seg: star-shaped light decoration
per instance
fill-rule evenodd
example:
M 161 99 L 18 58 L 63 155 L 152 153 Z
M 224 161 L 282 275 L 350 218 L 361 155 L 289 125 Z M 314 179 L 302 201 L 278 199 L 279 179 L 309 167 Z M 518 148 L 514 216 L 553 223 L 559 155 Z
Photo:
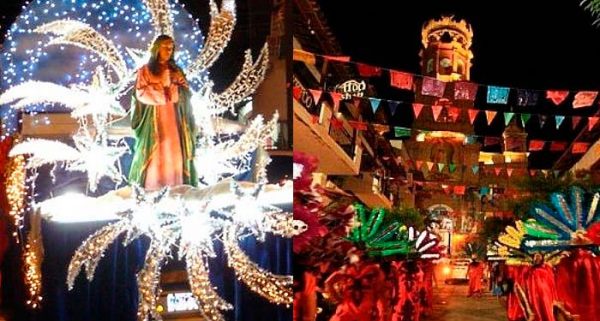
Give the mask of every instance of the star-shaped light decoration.
M 98 184 L 102 177 L 107 177 L 117 184 L 121 184 L 123 176 L 119 164 L 119 158 L 124 154 L 128 152 L 129 148 L 125 145 L 117 145 L 111 146 L 106 142 L 98 142 L 91 138 L 88 134 L 83 133 L 73 137 L 75 145 L 79 154 L 78 158 L 68 163 L 66 167 L 67 171 L 78 171 L 87 172 L 89 188 L 91 192 L 95 192 Z

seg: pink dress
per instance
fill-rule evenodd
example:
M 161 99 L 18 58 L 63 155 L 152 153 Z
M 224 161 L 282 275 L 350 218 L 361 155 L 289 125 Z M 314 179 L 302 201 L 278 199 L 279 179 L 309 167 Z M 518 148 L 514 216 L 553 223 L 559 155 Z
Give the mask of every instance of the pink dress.
M 149 190 L 156 190 L 166 186 L 174 186 L 183 184 L 183 166 L 181 145 L 180 142 L 177 115 L 175 108 L 179 98 L 177 85 L 171 84 L 169 69 L 165 70 L 160 76 L 153 75 L 147 65 L 139 69 L 136 85 L 136 98 L 144 104 L 156 106 L 155 111 L 156 144 L 150 155 L 144 187 Z

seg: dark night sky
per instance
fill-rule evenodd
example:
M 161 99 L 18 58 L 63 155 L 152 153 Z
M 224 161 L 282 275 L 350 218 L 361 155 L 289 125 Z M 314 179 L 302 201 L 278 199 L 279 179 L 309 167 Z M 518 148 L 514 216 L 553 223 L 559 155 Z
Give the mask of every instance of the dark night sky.
M 474 31 L 473 48 L 474 55 L 471 80 L 478 83 L 531 89 L 563 88 L 568 89 L 597 89 L 600 84 L 600 28 L 592 26 L 594 19 L 591 14 L 578 5 L 580 1 L 515 1 L 511 0 L 498 2 L 453 0 L 423 1 L 411 1 L 409 6 L 406 2 L 373 0 L 345 9 L 343 14 L 339 13 L 339 1 L 318 0 L 333 32 L 341 44 L 344 53 L 356 60 L 391 68 L 419 73 L 418 53 L 421 46 L 420 33 L 423 23 L 432 18 L 438 18 L 443 14 L 453 14 L 458 18 L 464 18 L 470 23 Z

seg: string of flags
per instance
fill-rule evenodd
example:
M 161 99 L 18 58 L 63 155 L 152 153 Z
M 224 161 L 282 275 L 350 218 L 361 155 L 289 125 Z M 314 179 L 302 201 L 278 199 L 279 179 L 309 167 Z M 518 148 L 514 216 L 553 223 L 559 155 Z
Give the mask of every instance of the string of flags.
M 560 115 L 556 114 L 552 115 L 537 113 L 509 112 L 503 112 L 495 110 L 473 109 L 466 109 L 466 114 L 463 112 L 464 108 L 454 106 L 438 105 L 427 105 L 420 103 L 410 103 L 416 120 L 422 115 L 423 107 L 429 107 L 433 118 L 436 122 L 442 114 L 446 115 L 446 119 L 456 122 L 464 115 L 468 117 L 471 125 L 482 115 L 487 123 L 490 127 L 499 114 L 504 120 L 504 125 L 508 126 L 513 119 L 520 122 L 523 128 L 534 118 L 537 118 L 540 128 L 550 124 L 549 119 L 554 119 L 554 127 L 558 130 L 564 123 L 565 119 L 569 119 L 573 130 L 577 128 L 579 124 L 583 124 L 581 120 L 587 120 L 587 129 L 590 131 L 599 123 L 600 116 L 592 116 Z M 378 111 L 382 101 L 387 103 L 389 111 L 392 116 L 396 113 L 398 106 L 410 104 L 406 102 L 372 97 L 354 97 L 354 101 L 367 100 L 370 104 L 374 114 Z M 335 105 L 339 105 L 341 98 L 341 94 L 334 92 L 326 92 L 314 89 L 307 90 L 313 98 L 315 103 L 319 102 L 323 96 L 323 93 L 327 93 L 332 99 Z M 294 87 L 293 91 L 296 98 L 299 98 L 303 91 L 302 87 Z
M 556 106 L 561 106 L 573 92 L 572 109 L 592 107 L 598 95 L 598 91 L 580 90 L 549 90 L 523 89 L 480 84 L 472 82 L 461 81 L 451 83 L 454 87 L 454 99 L 474 101 L 480 87 L 487 87 L 486 100 L 488 104 L 508 104 L 510 93 L 514 92 L 516 99 L 516 105 L 521 107 L 536 106 L 544 97 Z M 389 74 L 390 86 L 404 90 L 416 91 L 415 79 L 422 78 L 421 94 L 426 96 L 443 97 L 447 85 L 450 84 L 435 78 L 371 65 L 353 61 L 347 56 L 332 56 L 316 54 L 294 48 L 293 57 L 294 61 L 300 61 L 310 64 L 315 64 L 317 56 L 329 61 L 335 61 L 355 65 L 360 76 L 365 77 L 382 77 L 384 70 Z

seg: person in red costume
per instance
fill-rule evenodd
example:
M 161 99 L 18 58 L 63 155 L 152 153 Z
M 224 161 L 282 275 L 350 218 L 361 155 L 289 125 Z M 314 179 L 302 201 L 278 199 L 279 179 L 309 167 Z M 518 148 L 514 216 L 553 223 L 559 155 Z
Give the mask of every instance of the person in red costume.
M 468 297 L 475 295 L 481 296 L 483 289 L 482 279 L 484 274 L 484 264 L 478 261 L 475 255 L 472 257 L 473 261 L 469 264 L 467 272 L 467 277 L 469 281 Z
M 582 248 L 578 248 L 571 251 L 568 257 L 562 259 L 561 262 L 557 265 L 556 282 L 558 297 L 564 304 L 567 311 L 580 317 L 580 320 L 593 321 L 600 321 L 600 258 L 594 255 L 588 250 Z
M 534 321 L 556 321 L 553 312 L 553 307 L 558 298 L 555 282 L 554 275 L 552 268 L 544 263 L 544 256 L 540 253 L 535 253 L 533 257 L 533 265 L 525 275 L 524 280 L 524 286 L 527 293 L 527 298 L 534 316 Z
M 420 292 L 423 282 L 423 273 L 416 261 L 402 261 L 393 263 L 396 270 L 397 280 L 397 290 L 398 296 L 391 321 L 419 321 L 422 312 Z
M 519 300 L 514 290 L 514 284 L 524 284 L 524 277 L 530 267 L 526 265 L 516 265 L 508 267 L 508 275 L 511 290 L 509 291 L 507 301 L 507 314 L 508 320 L 513 321 L 519 321 L 524 319 L 525 315 L 519 303 Z
M 345 268 L 334 273 L 325 281 L 325 286 L 326 292 L 335 300 L 339 301 L 335 314 L 331 317 L 330 321 L 372 321 L 379 320 L 379 312 L 378 307 L 379 295 L 384 277 L 379 265 L 362 261 L 358 255 L 351 255 L 351 264 Z

